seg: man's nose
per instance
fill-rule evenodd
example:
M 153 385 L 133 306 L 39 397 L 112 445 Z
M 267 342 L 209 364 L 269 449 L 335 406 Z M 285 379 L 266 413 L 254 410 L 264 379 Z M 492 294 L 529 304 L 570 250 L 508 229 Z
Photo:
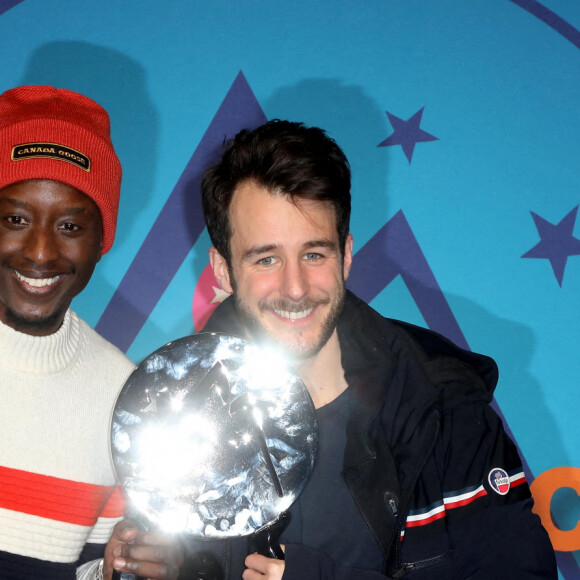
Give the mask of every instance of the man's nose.
M 294 263 L 286 262 L 284 266 L 282 274 L 282 283 L 281 294 L 294 301 L 299 301 L 309 292 L 309 283 L 307 273 L 304 266 L 300 263 Z
M 48 228 L 35 228 L 30 231 L 23 249 L 24 258 L 25 257 L 37 264 L 41 264 L 49 262 L 57 258 L 59 253 L 57 233 Z

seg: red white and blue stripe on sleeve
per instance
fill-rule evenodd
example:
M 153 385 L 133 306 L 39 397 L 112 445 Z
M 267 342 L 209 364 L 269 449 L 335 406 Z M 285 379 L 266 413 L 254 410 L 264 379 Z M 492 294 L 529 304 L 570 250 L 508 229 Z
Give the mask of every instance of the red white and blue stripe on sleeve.
M 483 482 L 459 490 L 443 493 L 443 498 L 426 506 L 410 510 L 407 516 L 405 527 L 401 532 L 401 539 L 403 539 L 406 529 L 415 528 L 426 526 L 447 517 L 454 510 L 459 510 L 473 504 L 490 493 L 493 488 L 486 486 Z M 510 489 L 526 483 L 524 471 L 520 468 L 505 474 L 509 479 L 509 487 Z

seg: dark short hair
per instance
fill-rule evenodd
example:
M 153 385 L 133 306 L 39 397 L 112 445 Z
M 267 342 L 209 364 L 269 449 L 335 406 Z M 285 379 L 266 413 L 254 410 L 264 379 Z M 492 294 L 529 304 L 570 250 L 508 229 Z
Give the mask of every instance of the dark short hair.
M 230 142 L 220 163 L 206 171 L 201 182 L 203 212 L 212 243 L 231 267 L 230 237 L 232 233 L 229 218 L 229 207 L 236 188 L 245 181 L 252 180 L 272 193 L 288 197 L 290 201 L 296 202 L 302 199 L 329 202 L 335 211 L 340 248 L 343 253 L 348 234 L 351 208 L 350 184 L 351 180 L 350 167 L 346 156 L 337 144 L 321 128 L 304 126 L 304 124 L 275 119 L 251 131 L 243 130 Z

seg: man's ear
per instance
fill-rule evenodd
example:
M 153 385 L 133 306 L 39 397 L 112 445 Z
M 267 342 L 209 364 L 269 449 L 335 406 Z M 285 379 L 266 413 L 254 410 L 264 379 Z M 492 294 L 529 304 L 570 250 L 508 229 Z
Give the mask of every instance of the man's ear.
M 347 280 L 350 270 L 352 263 L 353 238 L 352 234 L 348 234 L 345 245 L 344 253 L 343 266 L 343 274 L 344 280 Z
M 214 276 L 219 283 L 222 289 L 229 294 L 233 294 L 233 289 L 230 280 L 230 272 L 226 261 L 213 245 L 209 250 L 209 257 Z

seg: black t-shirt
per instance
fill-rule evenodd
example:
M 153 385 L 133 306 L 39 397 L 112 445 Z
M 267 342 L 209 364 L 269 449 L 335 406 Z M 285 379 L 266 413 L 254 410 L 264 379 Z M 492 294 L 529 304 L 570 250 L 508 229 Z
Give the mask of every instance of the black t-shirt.
M 346 430 L 351 398 L 348 388 L 338 398 L 317 410 L 319 425 L 319 447 L 313 472 L 303 492 L 289 509 L 290 521 L 280 540 L 282 544 L 301 544 L 323 552 L 332 557 L 336 564 L 341 566 L 377 570 L 381 570 L 383 565 L 382 553 L 356 505 L 341 475 L 346 441 Z

